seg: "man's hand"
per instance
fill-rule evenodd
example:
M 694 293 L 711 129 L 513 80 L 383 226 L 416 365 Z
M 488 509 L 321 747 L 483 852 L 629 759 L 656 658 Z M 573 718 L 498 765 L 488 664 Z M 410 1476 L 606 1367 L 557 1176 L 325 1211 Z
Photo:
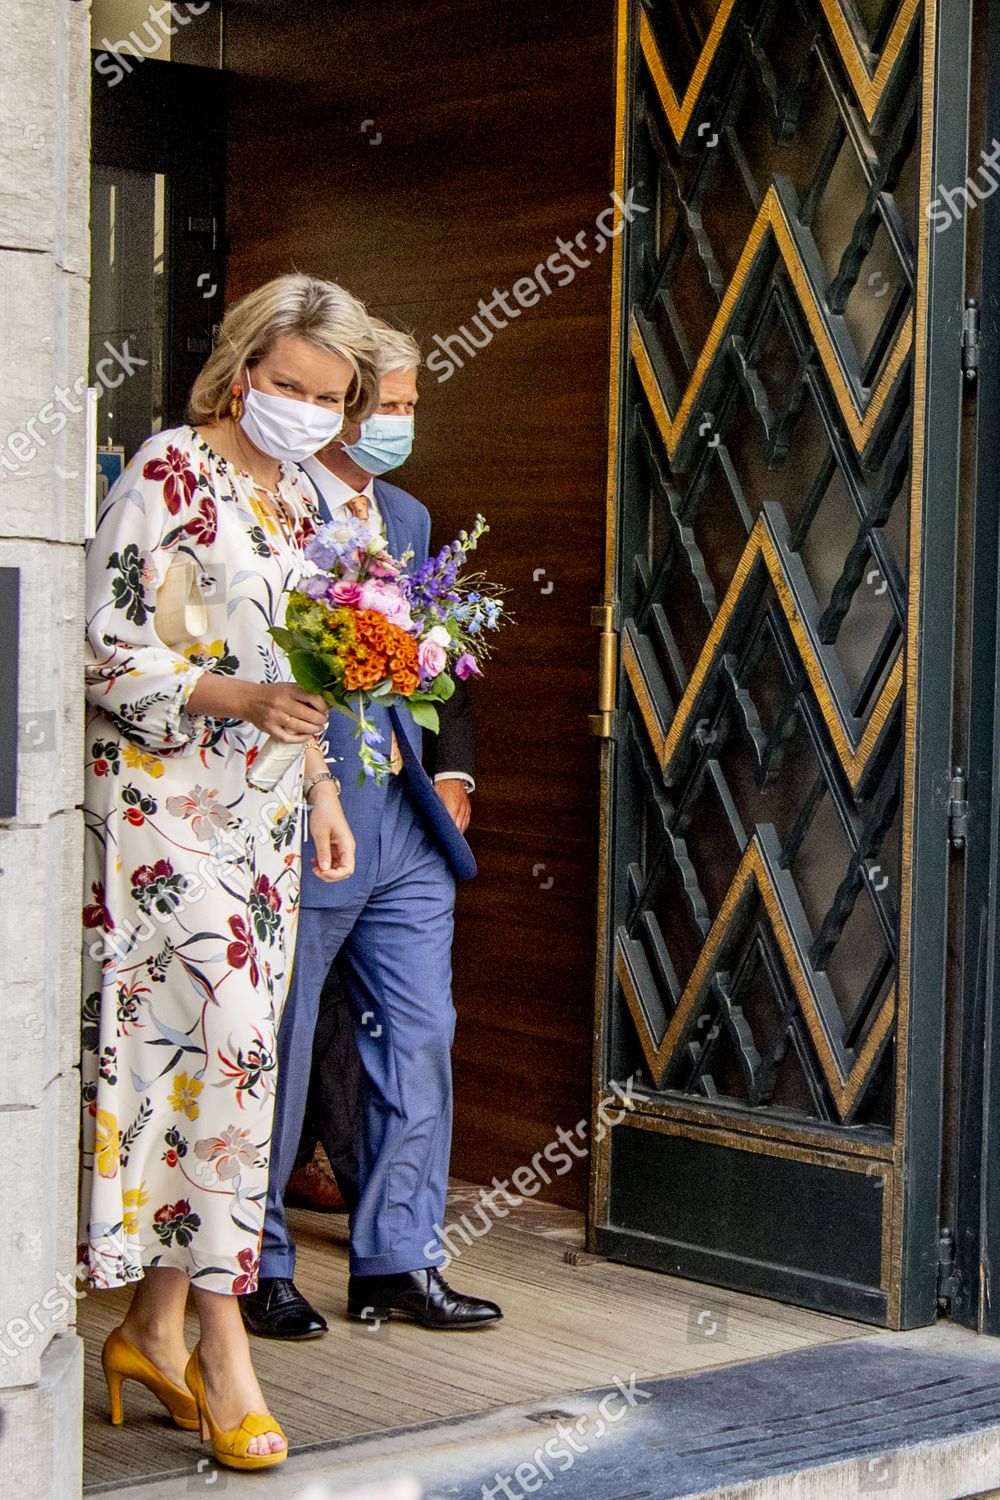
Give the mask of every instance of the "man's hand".
M 434 783 L 435 789 L 460 832 L 464 834 L 471 820 L 471 799 L 463 782 L 457 778 L 447 778 Z

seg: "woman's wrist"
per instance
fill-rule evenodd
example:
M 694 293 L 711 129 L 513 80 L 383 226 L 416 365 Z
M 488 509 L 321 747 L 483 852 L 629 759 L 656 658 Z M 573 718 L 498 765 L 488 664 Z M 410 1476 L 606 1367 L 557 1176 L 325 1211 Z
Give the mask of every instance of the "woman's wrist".
M 303 797 L 308 806 L 314 806 L 316 800 L 323 795 L 332 795 L 339 798 L 340 782 L 329 770 L 322 747 L 317 739 L 313 738 L 306 743 L 304 762 Z
M 204 671 L 189 696 L 186 707 L 189 713 L 215 718 L 248 719 L 248 712 L 250 693 L 255 685 L 243 679 L 225 676 L 210 669 Z
M 332 798 L 339 801 L 340 791 L 340 782 L 332 773 L 325 769 L 314 776 L 306 778 L 303 787 L 303 795 L 308 807 L 314 807 L 325 798 Z
M 306 743 L 303 767 L 303 777 L 304 781 L 321 773 L 327 769 L 326 759 L 322 747 L 315 738 Z

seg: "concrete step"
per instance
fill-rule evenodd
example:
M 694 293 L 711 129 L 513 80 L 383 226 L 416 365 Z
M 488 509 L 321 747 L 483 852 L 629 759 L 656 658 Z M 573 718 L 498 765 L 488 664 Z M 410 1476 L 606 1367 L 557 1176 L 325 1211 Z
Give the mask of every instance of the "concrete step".
M 547 1500 L 835 1500 L 882 1495 L 894 1500 L 986 1500 L 1000 1495 L 1000 1342 L 946 1326 L 907 1334 L 882 1334 L 669 1379 L 644 1380 L 623 1369 L 609 1386 L 551 1400 L 298 1451 L 267 1479 L 268 1500 L 285 1500 L 320 1482 L 328 1495 L 404 1474 L 417 1476 L 428 1500 L 514 1500 L 543 1491 Z M 186 1473 L 188 1491 L 224 1485 L 232 1498 L 259 1492 L 260 1477 L 215 1472 L 206 1464 L 200 1474 Z M 113 1493 L 141 1500 L 175 1500 L 182 1472 Z

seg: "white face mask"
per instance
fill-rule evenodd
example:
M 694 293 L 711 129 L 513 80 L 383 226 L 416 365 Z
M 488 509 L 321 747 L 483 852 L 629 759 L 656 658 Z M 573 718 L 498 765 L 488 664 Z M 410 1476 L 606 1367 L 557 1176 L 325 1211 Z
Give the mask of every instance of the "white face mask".
M 301 462 L 317 453 L 337 436 L 343 425 L 343 413 L 329 411 L 306 401 L 260 392 L 252 387 L 248 368 L 247 379 L 249 388 L 244 397 L 241 425 L 252 443 L 270 457 L 287 462 Z

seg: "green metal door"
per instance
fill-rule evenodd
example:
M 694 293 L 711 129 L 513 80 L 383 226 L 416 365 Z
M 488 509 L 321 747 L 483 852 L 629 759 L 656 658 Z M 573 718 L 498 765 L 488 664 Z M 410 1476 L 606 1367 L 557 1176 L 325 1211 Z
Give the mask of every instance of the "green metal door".
M 596 1109 L 591 1243 L 611 1257 L 892 1326 L 926 1323 L 935 1316 L 938 1236 L 963 253 L 968 193 L 946 191 L 965 180 L 969 9 L 914 0 L 697 0 L 697 4 L 624 2 L 620 16 L 617 186 L 631 222 L 616 243 L 606 597 L 594 617 L 603 629 L 603 821 L 595 1101 L 631 1077 L 634 1107 L 608 1131 Z

